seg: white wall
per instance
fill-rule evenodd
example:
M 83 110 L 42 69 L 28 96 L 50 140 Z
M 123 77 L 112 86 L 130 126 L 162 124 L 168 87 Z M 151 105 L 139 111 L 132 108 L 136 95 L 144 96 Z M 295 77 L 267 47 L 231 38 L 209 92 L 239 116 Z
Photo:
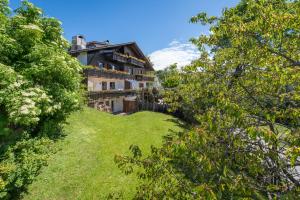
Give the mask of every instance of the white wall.
M 117 80 L 119 81 L 115 81 L 115 84 L 116 90 L 124 90 L 125 86 L 125 81 L 123 80 Z
M 107 82 L 107 89 L 110 90 L 110 82 L 115 82 L 115 90 L 124 90 L 125 86 L 125 81 L 123 80 L 115 79 L 97 78 L 89 77 L 88 82 L 88 90 L 91 91 L 102 91 L 102 82 Z
M 88 81 L 88 91 L 93 91 L 94 85 L 93 81 L 89 80 Z
M 123 99 L 126 97 L 122 96 L 124 97 L 105 98 L 105 99 L 102 98 L 98 99 L 96 104 L 97 104 L 95 108 L 96 108 L 102 111 L 109 112 L 123 112 Z M 114 110 L 111 110 L 112 104 L 112 100 L 114 103 Z M 106 102 L 109 101 L 109 105 L 106 105 Z M 99 103 L 102 102 L 102 104 Z
M 94 87 L 93 91 L 101 91 L 102 89 L 102 83 L 100 82 L 94 82 Z
M 113 112 L 122 112 L 123 110 L 123 98 L 125 97 L 118 97 L 120 98 L 115 98 L 111 99 L 114 101 L 114 108 Z
M 139 83 L 143 83 L 144 84 L 144 88 L 146 88 L 146 81 L 140 81 L 133 80 L 129 81 L 132 83 L 132 89 L 139 90 L 137 89 L 142 89 L 139 87 Z
M 97 78 L 93 77 L 89 77 L 88 82 L 88 90 L 91 91 L 102 91 L 102 82 L 106 82 L 107 84 L 107 90 L 110 90 L 110 82 L 115 82 L 115 90 L 124 90 L 125 86 L 125 80 L 115 79 Z M 136 90 L 140 89 L 139 84 L 139 83 L 143 83 L 144 84 L 144 88 L 146 88 L 147 85 L 145 84 L 148 82 L 144 81 L 129 80 L 131 83 L 132 89 Z

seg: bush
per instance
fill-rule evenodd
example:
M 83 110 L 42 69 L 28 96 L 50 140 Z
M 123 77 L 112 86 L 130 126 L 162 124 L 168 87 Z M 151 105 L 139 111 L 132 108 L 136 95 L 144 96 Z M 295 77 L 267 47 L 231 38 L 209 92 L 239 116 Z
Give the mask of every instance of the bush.
M 23 1 L 21 7 L 16 10 L 13 16 L 8 15 L 7 9 L 3 9 L 0 13 L 0 112 L 7 114 L 7 118 L 11 124 L 31 133 L 37 133 L 41 130 L 45 130 L 45 123 L 50 120 L 55 122 L 58 127 L 64 121 L 70 112 L 78 109 L 82 100 L 81 83 L 82 78 L 80 74 L 82 67 L 77 60 L 69 55 L 66 50 L 70 45 L 62 36 L 62 31 L 61 24 L 57 19 L 45 17 L 40 9 L 27 1 Z M 0 0 L 2 7 L 7 7 L 6 1 Z
M 6 199 L 17 198 L 17 196 L 21 194 L 21 192 L 25 190 L 27 185 L 31 183 L 34 179 L 38 173 L 41 167 L 46 165 L 49 157 L 55 152 L 55 148 L 53 146 L 53 141 L 47 138 L 37 138 L 31 139 L 27 138 L 23 138 L 23 139 L 14 144 L 10 145 L 7 149 L 4 154 L 1 158 L 0 167 L 0 199 Z
M 47 164 L 47 160 L 53 152 L 52 145 L 54 137 L 60 134 L 62 124 L 70 113 L 80 108 L 82 97 L 81 83 L 82 79 L 81 74 L 82 67 L 77 60 L 68 54 L 69 43 L 62 36 L 62 32 L 61 23 L 56 19 L 43 16 L 43 11 L 27 1 L 22 1 L 21 7 L 15 10 L 15 12 L 11 15 L 7 0 L 0 0 L 0 135 L 1 139 L 0 154 L 0 198 L 6 199 L 17 198 L 26 187 L 34 178 L 38 174 L 41 167 Z

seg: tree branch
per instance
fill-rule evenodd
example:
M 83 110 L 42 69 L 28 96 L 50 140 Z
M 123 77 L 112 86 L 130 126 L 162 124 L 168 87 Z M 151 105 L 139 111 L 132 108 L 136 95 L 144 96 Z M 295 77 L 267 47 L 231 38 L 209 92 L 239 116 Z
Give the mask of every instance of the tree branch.
M 265 44 L 267 43 L 262 41 L 258 38 L 257 34 L 253 33 L 250 33 L 250 37 L 251 35 L 258 43 L 261 47 L 265 47 L 267 51 L 268 51 L 279 56 L 284 58 L 290 62 L 292 64 L 285 66 L 288 67 L 300 67 L 300 61 L 295 60 L 293 59 L 289 56 L 288 56 L 282 52 L 276 51 L 269 47 L 269 45 Z

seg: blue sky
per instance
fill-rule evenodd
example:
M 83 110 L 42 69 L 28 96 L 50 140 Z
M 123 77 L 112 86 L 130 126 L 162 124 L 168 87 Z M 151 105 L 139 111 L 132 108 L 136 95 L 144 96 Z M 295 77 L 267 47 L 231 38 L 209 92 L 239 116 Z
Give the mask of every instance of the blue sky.
M 200 11 L 204 11 L 211 15 L 220 15 L 224 7 L 231 7 L 237 4 L 239 0 L 31 0 L 34 4 L 43 9 L 46 15 L 57 18 L 62 22 L 66 39 L 71 40 L 72 35 L 80 34 L 84 34 L 88 41 L 93 40 L 98 40 L 100 41 L 109 40 L 113 43 L 118 43 L 132 41 L 136 41 L 143 51 L 148 55 L 152 55 L 162 50 L 172 50 L 180 48 L 185 52 L 196 51 L 195 48 L 186 45 L 191 37 L 195 37 L 203 33 L 208 33 L 208 28 L 200 25 L 190 24 L 189 19 Z M 10 0 L 10 6 L 14 9 L 20 4 L 20 0 Z M 159 57 L 165 58 L 161 54 Z M 165 54 L 171 56 L 172 54 Z

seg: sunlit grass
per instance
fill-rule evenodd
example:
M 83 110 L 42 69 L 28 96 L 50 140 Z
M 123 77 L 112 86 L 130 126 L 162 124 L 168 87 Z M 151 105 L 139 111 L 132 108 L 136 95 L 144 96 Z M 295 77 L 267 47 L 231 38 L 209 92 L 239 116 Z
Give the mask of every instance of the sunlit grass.
M 114 162 L 114 156 L 117 154 L 125 154 L 129 153 L 129 145 L 134 144 L 139 145 L 144 152 L 149 153 L 151 145 L 157 146 L 161 145 L 163 136 L 169 133 L 170 129 L 177 131 L 181 129 L 172 121 L 173 117 L 159 113 L 147 112 L 142 112 L 127 116 L 117 116 L 90 109 L 85 109 L 73 115 L 68 119 L 69 124 L 65 127 L 66 137 L 60 142 L 56 144 L 61 149 L 50 161 L 49 166 L 44 168 L 41 173 L 29 188 L 28 192 L 25 196 L 25 199 L 53 199 L 57 200 L 62 199 L 106 199 L 107 195 L 112 192 L 123 192 L 125 200 L 129 198 L 133 195 L 137 182 L 136 176 L 126 176 L 117 168 Z

